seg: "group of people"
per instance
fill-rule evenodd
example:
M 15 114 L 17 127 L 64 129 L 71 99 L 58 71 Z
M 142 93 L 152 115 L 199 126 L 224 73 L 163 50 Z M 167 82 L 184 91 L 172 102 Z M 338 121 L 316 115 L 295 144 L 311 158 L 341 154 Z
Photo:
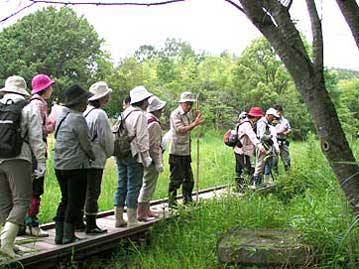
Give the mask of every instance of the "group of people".
M 55 244 L 67 244 L 79 240 L 75 235 L 75 230 L 82 230 L 89 234 L 99 234 L 107 232 L 96 225 L 96 219 L 103 172 L 107 159 L 114 155 L 115 134 L 119 131 L 120 124 L 125 127 L 129 139 L 130 149 L 127 155 L 115 155 L 118 172 L 118 183 L 114 199 L 115 227 L 131 226 L 158 217 L 157 213 L 150 210 L 150 202 L 156 187 L 158 176 L 163 170 L 163 161 L 162 130 L 160 120 L 161 115 L 166 106 L 166 102 L 159 99 L 142 86 L 138 86 L 131 90 L 128 97 L 123 101 L 123 111 L 112 129 L 104 109 L 108 102 L 112 91 L 104 81 L 96 82 L 87 90 L 77 84 L 71 86 L 63 92 L 64 100 L 61 106 L 57 105 L 53 107 L 49 116 L 47 102 L 51 97 L 55 81 L 45 74 L 38 74 L 32 80 L 31 96 L 24 78 L 17 76 L 8 77 L 1 91 L 0 111 L 18 111 L 20 127 L 16 130 L 18 139 L 13 148 L 19 148 L 18 152 L 11 154 L 0 153 L 0 252 L 11 257 L 16 257 L 15 237 L 20 233 L 40 237 L 49 235 L 39 227 L 38 215 L 40 208 L 41 196 L 44 192 L 44 183 L 47 155 L 47 135 L 53 132 L 55 137 L 54 156 L 55 173 L 61 192 L 61 199 L 54 218 L 55 224 Z M 175 207 L 177 191 L 181 186 L 185 203 L 191 203 L 194 183 L 191 165 L 191 130 L 203 123 L 202 114 L 197 111 L 193 116 L 192 107 L 195 100 L 191 92 L 183 92 L 180 97 L 179 106 L 171 113 L 170 120 L 171 129 L 169 133 L 171 144 L 169 148 L 170 179 L 169 188 L 169 206 Z M 15 121 L 0 118 L 0 130 L 11 129 Z M 124 218 L 124 209 L 126 205 L 127 222 Z M 0 150 L 2 145 L 4 141 L 0 140 Z
M 249 185 L 254 189 L 259 187 L 273 184 L 273 177 L 272 170 L 278 174 L 278 160 L 280 155 L 286 171 L 290 168 L 289 144 L 288 137 L 291 131 L 291 127 L 289 122 L 283 115 L 283 109 L 281 105 L 276 105 L 267 110 L 265 115 L 260 107 L 253 107 L 247 112 L 243 112 L 239 114 L 235 130 L 238 142 L 234 147 L 234 151 L 236 163 L 235 167 L 236 177 L 235 179 L 238 190 L 243 190 L 246 184 L 245 175 L 250 179 Z M 253 168 L 252 164 L 255 158 L 255 164 Z

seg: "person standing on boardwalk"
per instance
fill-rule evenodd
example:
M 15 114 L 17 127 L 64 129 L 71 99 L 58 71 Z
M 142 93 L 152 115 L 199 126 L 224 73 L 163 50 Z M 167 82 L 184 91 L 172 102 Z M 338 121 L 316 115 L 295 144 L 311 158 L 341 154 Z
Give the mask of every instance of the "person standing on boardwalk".
M 43 140 L 47 146 L 47 136 L 54 131 L 55 125 L 56 122 L 48 118 L 48 107 L 47 100 L 51 99 L 52 91 L 52 87 L 55 82 L 48 76 L 44 74 L 39 74 L 34 76 L 32 80 L 32 96 L 30 99 L 31 104 L 35 106 L 38 110 L 40 114 L 41 119 L 42 131 L 42 136 Z M 25 234 L 38 237 L 44 237 L 48 236 L 48 233 L 42 230 L 39 226 L 39 221 L 37 217 L 40 209 L 41 196 L 44 192 L 44 182 L 45 178 L 44 176 L 40 176 L 35 173 L 33 174 L 32 189 L 32 200 L 29 209 L 25 218 Z M 37 162 L 35 157 L 33 155 L 33 173 L 37 167 Z M 47 147 L 46 148 L 46 154 L 47 152 Z
M 116 161 L 118 170 L 118 184 L 114 199 L 114 207 L 116 221 L 115 223 L 115 227 L 123 227 L 127 225 L 123 218 L 124 206 L 127 205 L 127 212 L 128 226 L 132 226 L 138 224 L 137 217 L 137 206 L 139 193 L 141 188 L 144 171 L 144 167 L 149 167 L 152 162 L 149 152 L 149 139 L 147 119 L 145 113 L 148 106 L 148 99 L 153 95 L 143 86 L 138 86 L 130 91 L 130 105 L 121 114 L 117 123 L 122 123 L 124 124 L 130 138 L 131 138 L 130 149 L 126 156 L 116 157 Z M 117 132 L 118 128 L 117 124 L 113 128 L 113 132 Z
M 194 120 L 191 112 L 193 104 L 196 101 L 191 92 L 182 92 L 179 102 L 179 106 L 170 114 L 170 125 L 172 138 L 169 153 L 170 176 L 169 191 L 169 206 L 174 207 L 177 205 L 176 200 L 177 190 L 182 184 L 182 192 L 185 204 L 192 202 L 192 192 L 194 185 L 193 175 L 191 165 L 191 132 L 196 126 L 201 125 L 204 121 L 200 112 L 196 110 Z
M 108 232 L 104 230 L 98 227 L 96 223 L 96 218 L 98 211 L 98 203 L 97 201 L 101 192 L 101 185 L 103 173 L 107 158 L 113 155 L 114 145 L 112 132 L 110 127 L 108 117 L 106 113 L 103 109 L 108 103 L 112 89 L 109 88 L 106 82 L 100 81 L 91 85 L 89 91 L 94 95 L 88 99 L 89 103 L 86 110 L 83 113 L 89 129 L 93 152 L 96 152 L 96 160 L 90 163 L 90 167 L 87 171 L 87 184 L 85 206 L 85 211 L 86 227 L 85 232 L 88 234 L 98 234 Z
M 54 160 L 55 172 L 61 191 L 61 201 L 57 209 L 57 213 L 54 219 L 56 232 L 55 241 L 56 244 L 67 244 L 75 241 L 75 223 L 79 222 L 82 216 L 81 212 L 84 207 L 86 192 L 87 169 L 90 168 L 90 162 L 95 160 L 89 135 L 89 130 L 85 119 L 82 114 L 86 109 L 88 100 L 93 94 L 85 90 L 80 86 L 76 84 L 65 90 L 64 95 L 65 98 L 64 107 L 59 115 L 55 130 L 55 143 Z
M 280 116 L 275 126 L 277 134 L 277 139 L 279 146 L 280 152 L 280 156 L 283 162 L 285 170 L 288 171 L 290 167 L 291 163 L 290 155 L 289 150 L 289 144 L 288 137 L 291 132 L 291 127 L 289 122 L 283 115 L 283 109 L 281 105 L 276 105 L 275 104 L 274 109 L 276 109 L 279 116 Z M 279 160 L 277 159 L 274 170 L 278 172 L 278 162 Z
M 147 221 L 152 218 L 159 217 L 156 213 L 150 210 L 150 202 L 152 198 L 155 191 L 159 173 L 163 172 L 163 156 L 162 154 L 163 150 L 161 146 L 162 140 L 162 130 L 160 122 L 160 118 L 164 109 L 166 105 L 166 102 L 161 100 L 155 96 L 149 97 L 149 104 L 146 115 L 147 119 L 149 136 L 149 148 L 150 155 L 153 161 L 149 167 L 144 169 L 144 173 L 143 182 L 140 192 L 138 203 L 138 207 L 137 216 L 138 220 L 143 221 Z
M 245 182 L 243 175 L 243 171 L 250 176 L 248 177 L 252 177 L 254 172 L 254 168 L 252 167 L 251 158 L 253 158 L 256 148 L 262 154 L 266 152 L 266 150 L 257 137 L 253 127 L 257 120 L 263 116 L 262 108 L 258 107 L 252 107 L 248 113 L 242 114 L 243 115 L 240 120 L 236 127 L 238 139 L 240 142 L 240 147 L 238 144 L 234 147 L 234 151 L 236 162 L 235 171 L 236 169 L 236 184 L 239 191 L 243 190 Z
M 5 87 L 0 90 L 4 95 L 0 101 L 1 115 L 7 116 L 2 112 L 11 110 L 20 116 L 16 119 L 12 118 L 1 118 L 0 122 L 0 223 L 1 253 L 11 257 L 16 257 L 14 250 L 14 242 L 20 226 L 24 224 L 24 219 L 31 203 L 32 189 L 32 155 L 36 157 L 37 165 L 35 172 L 38 177 L 43 177 L 45 173 L 46 161 L 45 153 L 46 151 L 46 146 L 42 138 L 42 130 L 40 114 L 37 108 L 33 105 L 29 105 L 25 98 L 29 96 L 25 80 L 19 76 L 10 76 L 5 83 Z M 17 132 L 9 137 L 9 133 L 11 129 Z M 12 126 L 15 122 L 19 122 L 17 126 Z M 9 147 L 11 142 L 16 143 Z

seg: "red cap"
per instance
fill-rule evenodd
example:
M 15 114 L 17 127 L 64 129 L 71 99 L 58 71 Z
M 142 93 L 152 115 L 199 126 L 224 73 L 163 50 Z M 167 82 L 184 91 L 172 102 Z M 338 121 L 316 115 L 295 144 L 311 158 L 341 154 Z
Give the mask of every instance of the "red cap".
M 248 113 L 249 116 L 256 117 L 261 117 L 263 116 L 263 112 L 261 108 L 259 107 L 251 107 L 251 108 Z

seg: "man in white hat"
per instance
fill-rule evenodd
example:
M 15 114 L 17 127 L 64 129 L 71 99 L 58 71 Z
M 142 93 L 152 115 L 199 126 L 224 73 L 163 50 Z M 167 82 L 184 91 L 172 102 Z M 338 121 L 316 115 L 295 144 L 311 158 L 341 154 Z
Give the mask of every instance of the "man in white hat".
M 122 115 L 128 134 L 131 139 L 131 151 L 127 157 L 116 157 L 116 161 L 118 169 L 118 186 L 115 195 L 114 201 L 116 222 L 114 227 L 122 227 L 127 225 L 123 219 L 123 210 L 126 203 L 127 211 L 128 226 L 132 226 L 138 224 L 137 217 L 137 206 L 139 193 L 141 188 L 144 171 L 144 167 L 147 168 L 153 163 L 149 153 L 149 139 L 147 119 L 145 113 L 148 106 L 148 99 L 153 95 L 143 86 L 138 86 L 130 91 L 130 106 L 123 111 Z
M 4 95 L 0 102 L 0 114 L 4 117 L 3 109 L 10 109 L 10 106 L 18 106 L 21 117 L 20 126 L 21 131 L 14 134 L 13 138 L 19 137 L 15 145 L 11 145 L 11 141 L 5 141 L 8 135 L 4 133 L 14 121 L 3 118 L 0 121 L 0 227 L 2 227 L 0 231 L 1 245 L 0 252 L 11 257 L 15 257 L 14 246 L 15 239 L 20 226 L 24 224 L 24 219 L 30 204 L 32 195 L 32 151 L 37 161 L 36 176 L 43 176 L 45 173 L 45 167 L 46 158 L 45 156 L 46 146 L 42 138 L 42 133 L 41 118 L 38 109 L 34 106 L 30 104 L 26 106 L 25 98 L 29 96 L 25 80 L 19 76 L 10 76 L 5 83 L 5 87 L 0 90 Z
M 258 150 L 256 152 L 257 156 L 255 169 L 253 177 L 253 187 L 256 188 L 260 186 L 262 182 L 262 178 L 263 172 L 265 175 L 265 183 L 269 183 L 268 181 L 268 177 L 270 173 L 271 165 L 265 169 L 266 162 L 268 164 L 272 162 L 272 157 L 266 157 L 267 154 L 271 154 L 273 157 L 273 150 L 279 151 L 279 148 L 276 139 L 276 134 L 274 126 L 271 125 L 271 122 L 275 119 L 280 118 L 277 112 L 274 108 L 270 108 L 266 111 L 266 115 L 261 118 L 257 121 L 257 137 L 265 147 L 267 149 L 267 153 L 264 153 Z
M 89 102 L 86 109 L 83 113 L 83 115 L 86 120 L 89 130 L 93 150 L 96 154 L 96 160 L 90 163 L 90 167 L 87 171 L 87 183 L 85 209 L 86 228 L 85 231 L 88 234 L 100 234 L 108 231 L 98 227 L 96 223 L 96 218 L 98 211 L 98 205 L 97 201 L 101 192 L 101 185 L 103 172 L 107 159 L 112 156 L 114 148 L 114 144 L 112 132 L 109 123 L 108 117 L 106 113 L 103 109 L 108 103 L 112 89 L 108 87 L 107 82 L 100 81 L 91 85 L 89 91 L 94 95 L 88 99 Z
M 143 182 L 140 192 L 138 203 L 138 209 L 137 214 L 138 220 L 147 221 L 153 218 L 158 217 L 158 214 L 150 210 L 150 202 L 152 198 L 155 191 L 159 173 L 163 172 L 163 157 L 162 152 L 163 150 L 161 146 L 162 140 L 162 130 L 160 120 L 163 111 L 166 105 L 166 102 L 161 100 L 155 96 L 149 97 L 149 104 L 146 115 L 148 124 L 150 155 L 153 161 L 149 167 L 144 169 L 144 173 Z
M 194 120 L 191 112 L 193 104 L 196 101 L 191 92 L 182 92 L 179 102 L 179 106 L 171 113 L 170 120 L 171 132 L 172 136 L 169 154 L 170 173 L 169 194 L 169 207 L 176 207 L 176 200 L 177 190 L 182 184 L 182 191 L 184 199 L 184 204 L 192 202 L 192 192 L 194 185 L 193 175 L 191 165 L 191 138 L 190 133 L 196 126 L 201 125 L 204 121 L 201 113 L 197 110 Z

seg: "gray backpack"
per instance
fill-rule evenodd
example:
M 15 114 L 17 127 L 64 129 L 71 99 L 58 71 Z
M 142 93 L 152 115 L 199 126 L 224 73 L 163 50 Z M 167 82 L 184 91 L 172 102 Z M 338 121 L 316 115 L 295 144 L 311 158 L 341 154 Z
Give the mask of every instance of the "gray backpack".
M 128 135 L 128 131 L 126 127 L 125 121 L 127 118 L 133 111 L 131 111 L 125 118 L 122 112 L 114 125 L 112 129 L 112 132 L 114 136 L 114 151 L 113 156 L 120 158 L 125 158 L 130 156 L 131 154 L 131 141 L 135 138 Z

